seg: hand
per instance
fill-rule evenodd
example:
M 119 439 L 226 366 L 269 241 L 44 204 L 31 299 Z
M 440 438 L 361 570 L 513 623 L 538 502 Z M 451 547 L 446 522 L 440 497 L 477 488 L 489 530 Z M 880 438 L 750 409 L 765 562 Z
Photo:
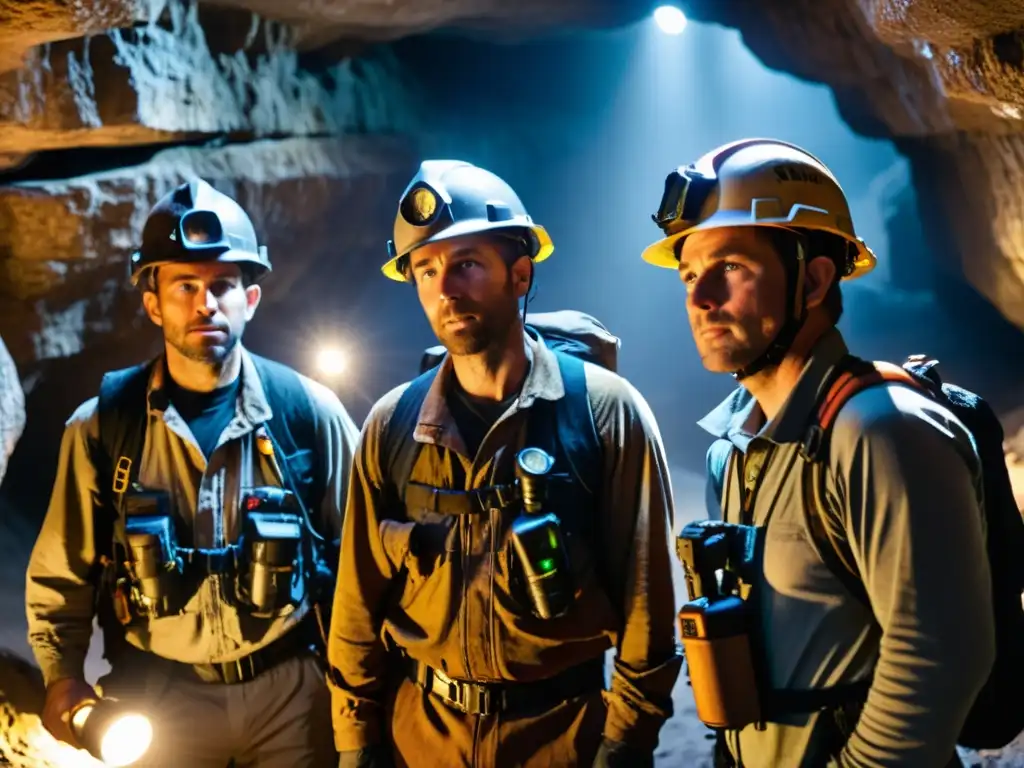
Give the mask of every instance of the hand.
M 343 751 L 339 753 L 339 759 L 338 768 L 393 768 L 394 764 L 390 745 L 377 744 L 356 750 Z
M 593 768 L 653 768 L 654 763 L 653 756 L 650 752 L 636 748 L 624 743 L 603 739 L 593 764 Z
M 61 678 L 47 687 L 41 720 L 44 727 L 57 740 L 78 748 L 80 747 L 71 730 L 70 723 L 70 712 L 81 703 L 88 700 L 96 700 L 100 698 L 92 686 L 78 678 Z

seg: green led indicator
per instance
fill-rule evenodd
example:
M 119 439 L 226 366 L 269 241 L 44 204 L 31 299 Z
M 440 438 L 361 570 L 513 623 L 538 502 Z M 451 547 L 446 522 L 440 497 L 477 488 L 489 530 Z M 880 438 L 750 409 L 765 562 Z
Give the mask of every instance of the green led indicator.
M 546 573 L 551 571 L 555 569 L 555 564 L 554 560 L 550 558 L 539 560 L 538 565 L 539 571 Z

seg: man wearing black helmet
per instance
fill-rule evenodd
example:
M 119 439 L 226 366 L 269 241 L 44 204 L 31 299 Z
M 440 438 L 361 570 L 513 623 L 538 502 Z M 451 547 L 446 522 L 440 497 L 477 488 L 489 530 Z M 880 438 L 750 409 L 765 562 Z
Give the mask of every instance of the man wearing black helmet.
M 368 417 L 356 453 L 342 540 L 341 566 L 329 645 L 336 740 L 343 767 L 490 768 L 651 767 L 661 725 L 672 713 L 671 692 L 679 671 L 669 551 L 673 497 L 657 422 L 640 393 L 611 370 L 619 342 L 592 318 L 569 312 L 552 313 L 571 323 L 524 327 L 518 308 L 533 282 L 534 265 L 553 253 L 547 230 L 534 223 L 510 185 L 484 169 L 459 161 L 426 161 L 401 198 L 384 275 L 411 285 L 445 353 L 442 363 L 378 400 Z M 618 651 L 607 691 L 604 658 L 612 646 Z M 554 330 L 573 342 L 556 349 Z
M 99 397 L 83 403 L 66 424 L 51 502 L 28 567 L 26 596 L 30 642 L 47 684 L 43 724 L 58 739 L 84 747 L 70 723 L 84 705 L 100 697 L 85 680 L 83 667 L 95 617 L 99 619 L 111 673 L 99 683 L 104 697 L 124 700 L 153 723 L 153 742 L 141 765 L 321 767 L 334 761 L 328 695 L 320 657 L 323 597 L 329 592 L 356 428 L 340 402 L 327 388 L 244 349 L 240 340 L 261 299 L 259 282 L 272 268 L 244 209 L 201 179 L 194 179 L 172 190 L 156 204 L 145 223 L 141 248 L 130 257 L 130 281 L 140 289 L 146 314 L 163 332 L 165 353 L 144 364 L 105 375 Z

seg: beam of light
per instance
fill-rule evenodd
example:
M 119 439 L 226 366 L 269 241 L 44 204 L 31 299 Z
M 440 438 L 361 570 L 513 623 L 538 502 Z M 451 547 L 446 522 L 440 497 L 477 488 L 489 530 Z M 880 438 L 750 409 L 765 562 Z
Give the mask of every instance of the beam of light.
M 661 5 L 654 12 L 654 20 L 662 31 L 667 34 L 673 35 L 677 35 L 683 32 L 687 24 L 687 19 L 683 11 L 679 7 L 671 5 Z

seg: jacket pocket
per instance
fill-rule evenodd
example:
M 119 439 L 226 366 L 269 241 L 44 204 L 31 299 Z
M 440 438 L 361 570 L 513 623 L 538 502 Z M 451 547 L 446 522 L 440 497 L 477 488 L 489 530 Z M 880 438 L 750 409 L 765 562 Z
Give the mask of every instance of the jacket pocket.
M 526 575 L 510 534 L 498 554 L 497 585 L 505 612 L 517 617 L 517 623 L 527 627 L 535 626 L 540 631 L 553 625 L 571 626 L 580 622 L 588 625 L 592 622 L 610 628 L 614 626 L 616 613 L 605 585 L 593 548 L 580 532 L 562 529 L 562 538 L 569 563 L 569 569 L 573 592 L 573 599 L 567 611 L 559 617 L 544 620 L 535 614 L 526 579 Z
M 398 578 L 403 580 L 403 587 L 400 592 L 399 607 L 405 608 L 411 605 L 426 583 L 446 569 L 450 569 L 449 553 L 453 551 L 457 529 L 452 525 L 453 517 L 429 515 L 437 520 L 403 521 L 385 520 L 379 525 L 383 549 Z

